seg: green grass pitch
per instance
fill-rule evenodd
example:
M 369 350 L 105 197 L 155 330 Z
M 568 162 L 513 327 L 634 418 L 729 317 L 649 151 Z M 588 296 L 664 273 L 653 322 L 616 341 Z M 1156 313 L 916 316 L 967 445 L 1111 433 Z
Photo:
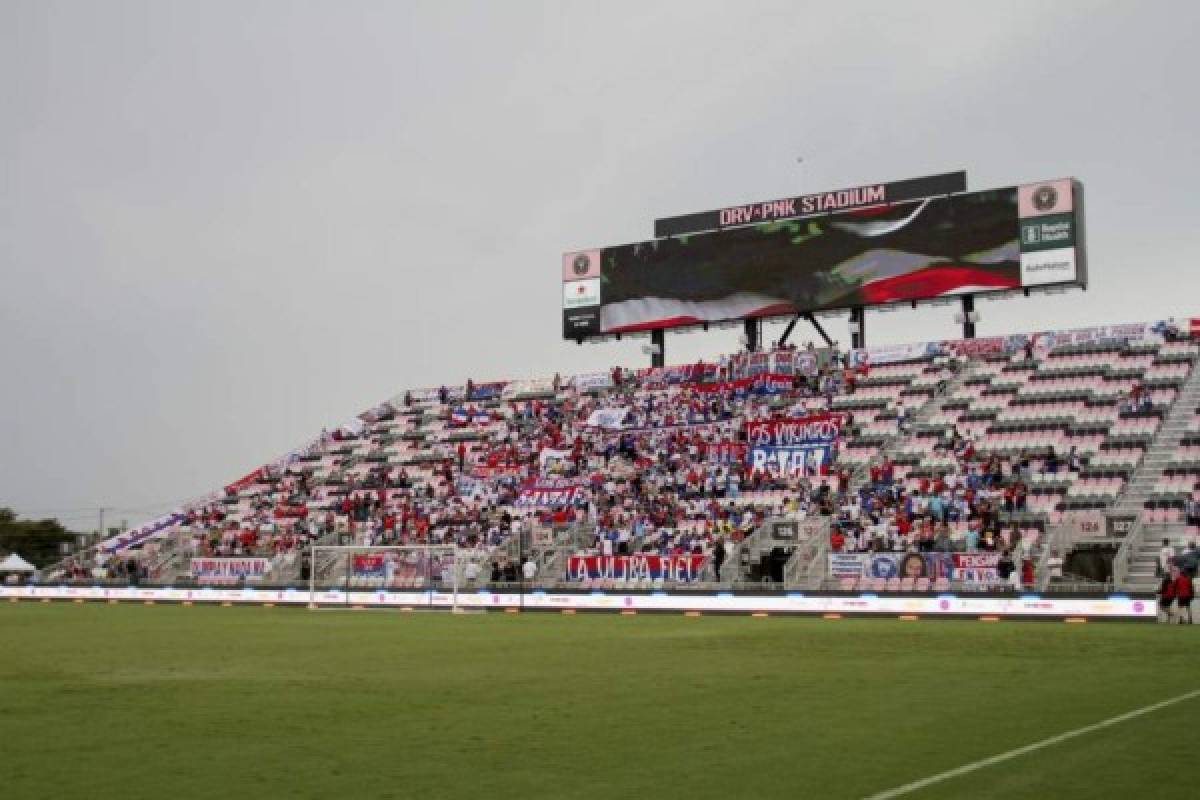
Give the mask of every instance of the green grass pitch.
M 1200 688 L 1198 628 L 1142 625 L 723 617 L 309 612 L 302 609 L 4 603 L 0 609 L 0 796 L 6 798 L 550 798 L 853 798 L 866 796 Z M 1185 796 L 1200 697 L 914 792 L 920 798 L 1083 798 Z

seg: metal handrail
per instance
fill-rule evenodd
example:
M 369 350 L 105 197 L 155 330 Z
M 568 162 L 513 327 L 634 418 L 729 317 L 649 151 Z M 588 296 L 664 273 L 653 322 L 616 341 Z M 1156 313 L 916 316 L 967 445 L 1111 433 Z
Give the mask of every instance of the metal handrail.
M 1051 577 L 1047 564 L 1051 552 L 1065 553 L 1067 526 L 1061 523 L 1050 527 L 1051 532 L 1047 542 L 1043 543 L 1041 553 L 1035 566 L 1035 578 L 1037 589 L 1044 592 L 1050 583 Z
M 1114 585 L 1122 588 L 1126 586 L 1132 561 L 1140 548 L 1144 530 L 1142 514 L 1138 513 L 1135 518 L 1133 527 L 1127 534 L 1113 560 L 1112 576 Z
M 820 585 L 825 579 L 828 566 L 829 536 L 830 518 L 821 518 L 822 525 L 806 540 L 798 545 L 795 552 L 785 567 L 784 576 L 784 587 L 802 586 L 807 588 Z

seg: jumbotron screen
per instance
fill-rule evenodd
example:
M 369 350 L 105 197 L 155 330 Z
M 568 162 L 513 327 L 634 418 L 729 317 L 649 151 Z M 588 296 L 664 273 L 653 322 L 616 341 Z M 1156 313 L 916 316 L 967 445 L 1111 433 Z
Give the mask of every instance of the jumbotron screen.
M 891 204 L 816 217 L 784 220 L 713 232 L 568 253 L 563 256 L 564 337 L 570 339 L 834 309 L 936 299 L 943 296 L 1058 285 L 1086 285 L 1081 220 L 1082 184 L 1070 178 L 1034 184 Z

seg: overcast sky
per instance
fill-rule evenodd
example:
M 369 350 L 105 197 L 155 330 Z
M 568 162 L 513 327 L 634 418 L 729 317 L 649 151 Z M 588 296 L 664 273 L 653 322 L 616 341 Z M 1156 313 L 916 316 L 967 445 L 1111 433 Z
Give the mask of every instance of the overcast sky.
M 561 342 L 560 255 L 564 250 L 650 238 L 655 217 L 864 183 L 966 168 L 972 190 L 1069 175 L 1086 183 L 1091 290 L 1046 299 L 981 303 L 980 335 L 1196 313 L 1200 110 L 1200 3 L 601 2 L 59 2 L 0 2 L 0 503 L 88 527 L 102 504 L 133 524 L 182 500 L 205 493 L 407 387 L 644 365 L 639 343 L 578 346 Z M 953 336 L 953 308 L 868 315 L 869 344 Z M 732 350 L 737 332 L 667 337 L 669 362 Z M 843 319 L 828 323 L 834 338 L 849 340 Z

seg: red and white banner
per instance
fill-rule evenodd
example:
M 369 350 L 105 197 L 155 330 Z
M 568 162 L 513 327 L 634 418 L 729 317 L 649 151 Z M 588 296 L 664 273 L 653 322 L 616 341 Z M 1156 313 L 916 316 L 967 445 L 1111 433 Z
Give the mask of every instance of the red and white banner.
M 971 553 L 952 553 L 953 567 L 952 580 L 963 583 L 997 584 L 1001 581 L 996 571 L 1000 560 L 1000 554 L 995 552 L 975 552 Z
M 279 506 L 274 511 L 274 517 L 277 519 L 300 519 L 307 518 L 308 514 L 308 510 L 306 506 Z
M 791 375 L 772 373 L 763 373 L 752 377 L 740 378 L 735 380 L 710 383 L 691 383 L 689 387 L 700 393 L 727 392 L 753 392 L 761 394 L 773 394 L 790 390 L 793 385 L 793 379 Z
M 249 473 L 241 478 L 226 486 L 225 490 L 227 494 L 235 494 L 239 493 L 244 489 L 260 481 L 265 471 L 264 468 L 258 468 Z
M 677 555 L 665 556 L 647 554 L 627 556 L 571 556 L 568 561 L 568 580 L 601 579 L 626 580 L 657 579 L 678 582 L 690 582 L 699 580 L 707 557 L 700 555 Z
M 381 553 L 354 554 L 352 561 L 352 567 L 355 577 L 385 577 L 387 568 L 385 554 Z

